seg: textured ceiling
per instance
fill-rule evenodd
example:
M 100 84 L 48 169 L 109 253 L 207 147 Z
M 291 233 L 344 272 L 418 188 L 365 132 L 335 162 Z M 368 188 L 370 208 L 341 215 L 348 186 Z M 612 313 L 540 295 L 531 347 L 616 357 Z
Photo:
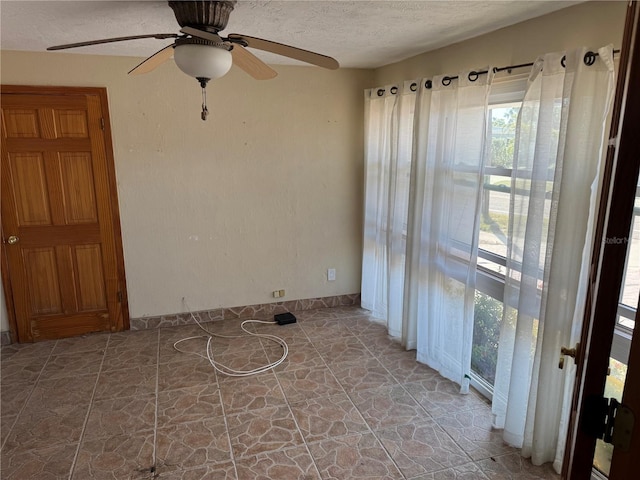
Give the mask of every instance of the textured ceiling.
M 341 0 L 319 1 L 268 0 L 256 1 L 240 0 L 231 14 L 229 23 L 223 34 L 238 33 L 264 38 L 333 56 L 344 67 L 375 68 L 557 10 L 581 2 L 577 1 L 455 1 L 391 1 Z M 1 34 L 0 47 L 7 50 L 44 51 L 47 46 L 111 37 L 157 33 L 178 33 L 179 27 L 171 10 L 165 1 L 17 1 L 1 0 L 0 5 Z M 138 40 L 69 50 L 65 52 L 146 57 L 168 44 L 171 40 Z M 299 64 L 293 60 L 253 50 L 255 54 L 269 64 Z

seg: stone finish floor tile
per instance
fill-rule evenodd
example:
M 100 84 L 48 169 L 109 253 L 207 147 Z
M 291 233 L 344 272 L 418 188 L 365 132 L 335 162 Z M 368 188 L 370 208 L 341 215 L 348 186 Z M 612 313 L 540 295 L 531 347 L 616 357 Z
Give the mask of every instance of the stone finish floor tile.
M 1 409 L 0 411 L 2 415 L 17 415 L 22 409 L 35 387 L 35 383 L 18 383 L 0 388 Z
M 357 336 L 348 336 L 346 337 L 337 337 L 333 339 L 323 339 L 317 341 L 316 346 L 318 351 L 329 365 L 339 362 L 358 361 L 364 361 L 374 357 Z
M 157 409 L 158 421 L 158 426 L 162 427 L 195 421 L 198 421 L 214 417 L 221 417 L 223 414 L 223 410 L 218 387 L 214 385 L 206 385 L 177 390 L 159 392 Z
M 149 395 L 100 400 L 93 403 L 86 426 L 85 435 L 87 439 L 102 437 L 109 437 L 121 435 L 128 435 L 152 431 L 155 427 L 156 398 L 154 394 Z
M 91 374 L 89 375 L 81 375 L 70 377 L 63 377 L 55 379 L 39 381 L 33 390 L 24 411 L 35 411 L 49 408 L 53 405 L 80 405 L 84 404 L 89 405 L 98 376 L 97 374 Z
M 393 354 L 401 353 L 405 353 L 406 351 L 399 340 L 394 339 L 387 334 L 386 330 L 382 331 L 376 331 L 369 333 L 369 330 L 363 335 L 359 336 L 359 338 L 372 354 L 382 360 Z
M 98 373 L 102 363 L 104 355 L 104 351 L 92 351 L 53 355 L 49 359 L 46 365 L 42 371 L 42 379 L 54 379 L 66 377 L 72 377 L 80 375 Z
M 309 442 L 368 431 L 367 425 L 361 415 L 346 394 L 340 394 L 329 397 L 323 397 L 302 402 L 292 404 L 291 408 L 305 440 Z
M 325 368 L 303 368 L 285 372 L 279 372 L 276 374 L 286 397 L 291 403 L 319 397 L 334 395 L 345 392 L 329 369 Z
M 388 387 L 382 387 L 375 389 L 358 391 L 349 394 L 351 398 L 365 420 L 374 431 L 381 428 L 404 424 L 421 422 L 430 417 L 400 385 L 395 385 Z
M 72 477 L 73 480 L 116 480 L 125 479 L 138 480 L 151 478 L 151 469 L 153 465 L 153 433 L 148 434 L 124 435 L 93 439 L 85 439 L 81 444 Z
M 13 415 L 0 415 L 0 449 L 3 445 L 11 432 L 16 420 L 18 416 L 17 414 Z
M 433 421 L 430 420 L 421 424 L 405 424 L 377 431 L 375 433 L 407 479 L 421 474 L 428 473 L 467 463 L 471 460 L 458 445 Z
M 38 479 L 51 480 L 68 478 L 72 467 L 77 448 L 77 444 L 50 445 L 39 449 L 18 452 L 12 455 L 6 455 L 3 450 L 0 461 L 1 469 L 1 473 L 0 477 L 4 480 L 17 480 Z
M 383 364 L 398 381 L 400 383 L 416 382 L 418 381 L 427 380 L 439 375 L 436 371 L 425 365 L 417 362 L 415 351 L 404 351 L 399 353 L 386 355 L 381 359 Z
M 208 464 L 219 464 L 231 461 L 231 455 L 227 430 L 224 419 L 220 417 L 160 428 L 157 433 L 156 448 L 157 461 L 158 467 L 163 466 L 165 470 L 174 470 L 189 469 Z
M 376 358 L 368 357 L 358 361 L 341 362 L 331 363 L 330 368 L 339 382 L 348 393 L 360 390 L 364 390 L 397 384 L 396 380 Z
M 133 365 L 138 366 L 154 366 L 157 364 L 158 350 L 157 345 L 143 345 L 135 346 L 131 344 L 121 344 L 116 347 L 106 349 L 102 371 L 116 370 L 129 368 Z
M 436 374 L 430 378 L 422 381 L 409 383 L 404 385 L 406 389 L 425 409 L 433 418 L 450 414 L 453 412 L 473 409 L 487 407 L 488 403 L 485 401 L 473 390 L 464 395 L 459 393 L 460 387 L 455 383 Z
M 263 367 L 269 363 L 269 359 L 260 342 L 256 340 L 258 346 L 252 350 L 229 351 L 221 354 L 214 352 L 212 356 L 215 362 L 219 363 L 223 371 L 232 373 L 241 372 L 249 372 Z
M 474 462 L 466 464 L 418 476 L 411 479 L 412 480 L 488 480 L 488 478 Z
M 559 479 L 549 464 L 537 468 L 501 441 L 501 432 L 491 430 L 489 405 L 476 391 L 461 396 L 457 386 L 415 360 L 415 351 L 408 352 L 386 334 L 385 328 L 360 307 L 331 307 L 321 299 L 302 302 L 284 302 L 276 308 L 261 306 L 258 313 L 271 320 L 273 314 L 288 309 L 299 319 L 296 324 L 285 325 L 246 323 L 248 331 L 278 336 L 287 342 L 290 354 L 280 366 L 257 375 L 235 377 L 216 372 L 205 357 L 208 335 L 186 315 L 167 316 L 164 327 L 25 344 L 4 345 L 0 349 L 1 444 L 0 479 L 21 480 L 153 479 L 194 480 L 385 479 L 428 480 Z M 211 341 L 215 358 L 224 358 L 239 369 L 280 359 L 283 347 L 265 338 L 255 338 L 242 331 L 238 319 L 221 320 L 224 314 L 237 315 L 240 310 L 220 310 L 220 318 L 206 317 L 203 326 L 215 335 L 243 335 L 237 338 L 214 337 Z M 175 341 L 194 336 L 199 337 L 179 344 L 185 354 L 172 348 Z M 295 311 L 315 306 L 318 310 Z
M 101 333 L 91 334 L 57 340 L 52 353 L 54 355 L 64 355 L 89 352 L 95 352 L 102 353 L 106 347 L 109 340 L 109 334 Z
M 45 409 L 30 412 L 24 411 L 19 415 L 13 428 L 3 447 L 9 451 L 24 451 L 32 449 L 41 449 L 56 444 L 67 444 L 79 442 L 89 405 L 88 401 L 86 404 L 78 406 L 66 405 L 51 406 Z
M 337 319 L 319 319 L 309 322 L 305 322 L 301 323 L 302 329 L 310 340 L 314 342 L 323 340 L 326 341 L 330 341 L 341 338 L 354 336 L 350 330 Z
M 161 466 L 157 470 L 157 477 L 153 477 L 154 479 L 179 480 L 237 480 L 236 469 L 233 462 L 228 462 L 213 464 L 206 464 L 192 469 L 174 470 Z
M 359 336 L 377 334 L 387 333 L 387 329 L 385 323 L 377 319 L 370 315 L 359 315 L 357 316 L 340 318 L 340 322 L 352 331 L 353 334 Z
M 43 342 L 16 344 L 4 345 L 0 347 L 0 363 L 4 363 L 11 359 L 11 360 L 24 363 L 29 358 L 38 358 L 44 361 L 47 359 L 55 347 L 57 341 L 44 341 Z
M 297 427 L 293 416 L 288 406 L 282 405 L 228 416 L 228 428 L 234 455 L 236 459 L 266 452 L 276 451 L 290 447 L 302 445 L 303 439 Z
M 320 480 L 320 476 L 312 458 L 308 451 L 304 446 L 300 446 L 278 451 L 262 453 L 254 456 L 241 459 L 237 461 L 238 480 L 270 480 L 274 479 L 291 480 Z
M 182 361 L 165 364 L 160 364 L 158 368 L 158 387 L 160 391 L 182 389 L 199 386 L 213 385 L 217 385 L 216 371 L 208 360 L 193 356 Z
M 289 343 L 287 340 L 288 346 L 288 353 L 286 359 L 274 370 L 277 372 L 291 371 L 302 368 L 322 368 L 326 367 L 325 361 L 311 342 Z M 266 346 L 265 349 L 268 355 L 269 361 L 274 362 L 281 358 L 283 351 L 282 347 L 274 345 L 272 346 Z
M 287 343 L 308 342 L 309 340 L 305 332 L 299 323 L 292 324 L 283 325 L 273 324 L 259 324 L 255 326 L 255 332 L 259 334 L 273 335 L 285 340 Z M 265 338 L 261 340 L 265 347 L 274 344 L 273 342 Z
M 543 479 L 560 480 L 560 476 L 553 469 L 550 463 L 540 466 L 534 466 L 529 459 L 525 459 L 518 452 L 477 461 L 478 465 L 488 478 L 495 480 L 538 480 Z
M 96 386 L 95 399 L 99 400 L 102 399 L 115 398 L 129 396 L 137 396 L 155 393 L 157 376 L 157 366 L 132 366 L 126 369 L 101 372 Z
M 492 429 L 492 414 L 489 406 L 486 407 L 456 412 L 434 419 L 473 460 L 478 460 L 498 455 L 515 452 L 515 448 L 509 446 L 502 440 L 502 430 Z
M 226 415 L 262 409 L 268 407 L 284 405 L 286 400 L 274 373 L 270 372 L 266 372 L 258 375 L 246 377 L 236 377 L 220 376 L 219 384 L 222 402 Z
M 383 480 L 403 479 L 402 475 L 373 434 L 365 433 L 320 441 L 309 444 L 309 448 L 323 479 L 341 480 L 346 479 L 376 479 Z
M 11 357 L 0 362 L 0 380 L 2 387 L 18 384 L 30 383 L 33 384 L 40 376 L 47 362 L 48 356 L 39 357 L 37 356 L 23 356 L 19 358 Z

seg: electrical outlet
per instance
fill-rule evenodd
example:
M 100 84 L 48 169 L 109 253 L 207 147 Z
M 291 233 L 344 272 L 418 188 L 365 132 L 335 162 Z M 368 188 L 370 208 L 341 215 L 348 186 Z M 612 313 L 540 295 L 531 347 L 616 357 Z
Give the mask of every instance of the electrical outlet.
M 273 291 L 273 297 L 275 298 L 279 298 L 280 296 L 280 290 L 275 290 L 277 291 Z
M 329 268 L 327 271 L 327 280 L 330 281 L 335 281 L 336 279 L 336 269 L 334 268 Z
M 284 297 L 285 295 L 285 290 L 283 289 L 281 290 L 279 290 L 279 297 Z

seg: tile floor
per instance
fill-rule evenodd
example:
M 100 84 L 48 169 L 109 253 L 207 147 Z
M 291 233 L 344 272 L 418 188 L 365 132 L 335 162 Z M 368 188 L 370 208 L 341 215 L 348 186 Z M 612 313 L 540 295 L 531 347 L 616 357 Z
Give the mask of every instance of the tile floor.
M 249 326 L 259 332 L 278 334 L 289 343 L 288 359 L 275 369 L 255 376 L 241 378 L 218 375 L 205 359 L 173 350 L 174 341 L 203 333 L 194 326 L 97 335 L 26 345 L 11 345 L 2 348 L 1 379 L 1 479 L 243 479 L 251 480 L 336 479 L 521 479 L 558 478 L 549 466 L 534 467 L 514 449 L 502 444 L 500 432 L 490 430 L 490 406 L 476 393 L 460 396 L 455 385 L 414 360 L 416 353 L 403 351 L 399 345 L 389 340 L 381 326 L 371 322 L 366 311 L 353 306 L 297 312 L 298 324 Z M 248 337 L 237 339 L 214 339 L 216 359 L 235 368 L 253 368 L 280 357 L 280 347 L 262 338 Z M 222 334 L 239 333 L 238 320 L 205 324 L 211 329 Z M 182 343 L 184 349 L 204 352 L 205 340 L 197 339 Z

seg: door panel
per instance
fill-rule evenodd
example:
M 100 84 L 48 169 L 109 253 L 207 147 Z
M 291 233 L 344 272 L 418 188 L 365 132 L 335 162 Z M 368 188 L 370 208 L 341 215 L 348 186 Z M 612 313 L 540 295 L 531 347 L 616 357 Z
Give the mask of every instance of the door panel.
M 85 153 L 76 153 L 69 152 L 60 154 L 59 166 L 63 199 L 63 203 L 65 210 L 65 223 L 69 224 L 88 223 L 96 223 L 98 219 L 97 216 L 97 209 L 93 184 L 93 171 L 91 165 L 91 157 Z
M 74 257 L 78 281 L 78 288 L 77 295 L 79 311 L 89 311 L 97 309 L 106 309 L 106 304 L 105 287 L 103 279 L 104 276 L 102 266 L 102 253 L 99 245 L 82 245 L 73 248 L 75 254 Z
M 30 299 L 30 312 L 31 316 L 62 313 L 62 299 L 57 264 L 57 259 L 55 249 L 51 247 L 42 248 L 24 249 L 23 253 L 26 276 L 26 282 L 29 287 Z
M 42 94 L 29 87 L 9 87 L 19 91 L 11 94 L 3 86 L 2 101 L 2 216 L 3 250 L 8 268 L 3 273 L 3 281 L 11 283 L 4 293 L 12 294 L 18 341 L 24 341 L 62 337 L 104 330 L 114 331 L 128 328 L 124 289 L 124 272 L 113 164 L 109 137 L 103 129 L 106 125 L 106 96 L 102 89 L 63 89 L 53 87 L 54 92 Z
M 11 180 L 15 191 L 14 203 L 17 209 L 16 214 L 19 225 L 51 225 L 51 217 L 48 199 L 48 193 L 43 156 L 39 153 L 9 154 L 12 176 Z

